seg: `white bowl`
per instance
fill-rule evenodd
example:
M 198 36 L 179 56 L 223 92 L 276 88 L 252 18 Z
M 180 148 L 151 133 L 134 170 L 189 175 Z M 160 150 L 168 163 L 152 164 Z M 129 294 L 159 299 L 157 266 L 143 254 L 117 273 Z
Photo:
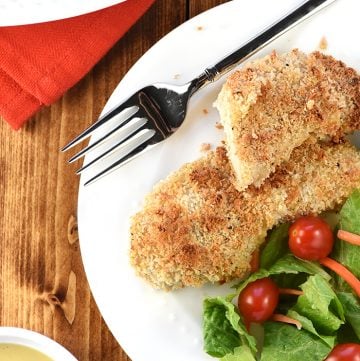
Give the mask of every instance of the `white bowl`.
M 40 352 L 49 357 L 55 361 L 77 361 L 75 357 L 68 351 L 62 346 L 53 340 L 47 337 L 36 332 L 20 328 L 12 327 L 0 327 L 0 343 L 6 343 L 17 344 L 30 347 Z

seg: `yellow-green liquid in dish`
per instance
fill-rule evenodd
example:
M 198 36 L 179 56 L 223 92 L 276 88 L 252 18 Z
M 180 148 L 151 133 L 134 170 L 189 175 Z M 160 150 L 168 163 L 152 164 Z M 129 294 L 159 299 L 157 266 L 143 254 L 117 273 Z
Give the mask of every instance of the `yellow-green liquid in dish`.
M 53 361 L 53 359 L 38 351 L 30 347 L 17 344 L 7 343 L 0 343 L 0 360 L 3 361 Z

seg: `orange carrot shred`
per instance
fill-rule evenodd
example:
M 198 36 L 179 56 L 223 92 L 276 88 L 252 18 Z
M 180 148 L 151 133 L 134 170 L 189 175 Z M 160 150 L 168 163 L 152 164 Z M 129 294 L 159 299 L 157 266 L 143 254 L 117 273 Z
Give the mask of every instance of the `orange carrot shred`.
M 337 237 L 342 240 L 352 244 L 355 245 L 360 246 L 360 236 L 356 234 L 343 230 L 339 230 L 337 234 Z
M 259 249 L 257 249 L 253 252 L 252 257 L 250 263 L 250 272 L 252 273 L 257 272 L 260 266 L 260 253 Z
M 286 288 L 279 288 L 279 293 L 281 294 L 290 295 L 294 295 L 298 296 L 303 295 L 303 291 L 301 290 Z
M 359 298 L 360 296 L 360 282 L 353 273 L 348 270 L 348 269 L 338 262 L 330 258 L 326 257 L 319 261 L 319 263 L 327 267 L 336 273 L 341 277 L 351 286 Z
M 286 323 L 295 325 L 299 330 L 302 328 L 302 324 L 299 321 L 284 315 L 280 314 L 273 314 L 272 318 L 271 318 L 273 321 Z

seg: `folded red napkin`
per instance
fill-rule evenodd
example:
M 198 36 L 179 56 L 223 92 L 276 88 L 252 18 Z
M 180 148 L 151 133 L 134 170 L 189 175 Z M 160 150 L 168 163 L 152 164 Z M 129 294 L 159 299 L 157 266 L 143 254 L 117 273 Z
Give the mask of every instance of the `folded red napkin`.
M 32 25 L 5 27 L 0 27 L 0 115 L 15 129 L 19 129 L 24 123 L 29 118 L 44 105 L 49 105 L 59 98 L 63 93 L 81 79 L 95 64 L 148 8 L 154 0 L 128 0 L 117 5 L 95 12 L 73 18 Z

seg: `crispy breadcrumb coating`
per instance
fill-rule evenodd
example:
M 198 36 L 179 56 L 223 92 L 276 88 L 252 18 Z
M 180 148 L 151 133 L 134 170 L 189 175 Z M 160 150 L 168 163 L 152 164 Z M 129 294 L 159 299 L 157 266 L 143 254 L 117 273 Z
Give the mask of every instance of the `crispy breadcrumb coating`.
M 330 56 L 317 52 L 307 55 L 297 50 L 279 56 L 274 52 L 266 57 L 249 63 L 243 68 L 230 75 L 219 94 L 215 105 L 219 111 L 226 137 L 226 145 L 229 157 L 236 176 L 236 188 L 241 191 L 251 184 L 258 186 L 270 175 L 281 162 L 288 160 L 294 148 L 298 147 L 311 137 L 318 139 L 331 139 L 336 141 L 345 134 L 360 128 L 360 86 L 359 77 L 355 70 Z
M 148 280 L 154 287 L 168 290 L 189 286 L 199 286 L 207 282 L 227 281 L 245 276 L 248 271 L 252 253 L 261 245 L 268 230 L 278 223 L 306 214 L 316 214 L 339 205 L 348 197 L 353 188 L 360 186 L 360 153 L 350 144 L 309 143 L 293 150 L 290 160 L 283 163 L 259 188 L 251 186 L 241 193 L 237 191 L 232 182 L 234 176 L 224 148 L 220 147 L 195 162 L 186 164 L 155 186 L 153 190 L 146 198 L 143 209 L 133 216 L 131 224 L 131 242 L 130 259 L 138 274 Z

